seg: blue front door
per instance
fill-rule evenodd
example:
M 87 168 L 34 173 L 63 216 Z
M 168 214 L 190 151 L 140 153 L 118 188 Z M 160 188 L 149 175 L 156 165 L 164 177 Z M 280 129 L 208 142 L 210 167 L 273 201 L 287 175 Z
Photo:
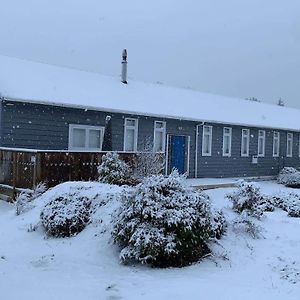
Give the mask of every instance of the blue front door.
M 171 171 L 173 168 L 177 169 L 180 174 L 183 174 L 185 171 L 185 137 L 183 136 L 172 136 L 171 139 Z

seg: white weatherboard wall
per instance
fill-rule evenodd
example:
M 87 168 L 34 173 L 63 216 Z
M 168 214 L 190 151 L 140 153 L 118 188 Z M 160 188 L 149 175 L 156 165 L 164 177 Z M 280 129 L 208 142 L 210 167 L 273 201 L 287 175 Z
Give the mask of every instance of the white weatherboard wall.
M 237 125 L 283 129 L 287 130 L 300 131 L 299 123 L 300 115 L 300 110 L 244 100 L 201 93 L 197 91 L 168 87 L 161 85 L 130 81 L 128 85 L 121 84 L 120 79 L 82 71 L 26 61 L 0 55 L 0 63 L 1 69 L 6 71 L 0 73 L 0 84 L 2 96 L 6 98 L 14 98 L 18 100 L 77 107 L 84 107 L 97 110 L 118 111 L 137 114 L 170 117 L 198 121 L 209 121 L 213 123 L 233 124 Z

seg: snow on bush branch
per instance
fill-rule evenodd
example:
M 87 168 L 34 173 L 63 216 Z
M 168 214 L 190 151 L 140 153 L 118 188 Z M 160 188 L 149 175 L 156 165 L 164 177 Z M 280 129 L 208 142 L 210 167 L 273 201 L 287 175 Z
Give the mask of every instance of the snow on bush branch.
M 51 236 L 58 237 L 67 237 L 75 235 L 82 231 L 90 220 L 91 199 L 81 195 L 79 192 L 74 192 L 72 193 L 66 193 L 52 199 L 46 204 L 42 211 L 40 216 L 41 218 L 42 224 L 45 229 L 47 234 Z
M 292 192 L 285 192 L 281 192 L 276 194 L 270 197 L 272 200 L 275 206 L 287 212 L 290 217 L 300 217 L 300 195 L 297 194 Z
M 278 183 L 284 184 L 285 186 L 295 188 L 300 188 L 300 172 L 294 168 L 292 167 L 284 167 L 279 174 L 277 179 Z
M 19 215 L 27 211 L 33 207 L 33 200 L 34 200 L 44 193 L 47 189 L 46 184 L 44 183 L 40 183 L 34 188 L 33 192 L 32 190 L 25 190 L 20 193 L 17 197 L 15 203 L 16 214 Z
M 108 152 L 107 154 L 102 157 L 102 162 L 100 166 L 98 167 L 99 181 L 103 183 L 121 185 L 129 183 L 131 180 L 131 174 L 129 166 L 122 160 L 120 159 L 119 155 L 115 152 Z
M 166 177 L 161 175 L 151 176 L 143 180 L 141 184 L 124 192 L 122 196 L 122 204 L 120 208 L 116 213 L 114 217 L 114 229 L 112 234 L 115 241 L 122 249 L 120 255 L 121 261 L 125 263 L 131 260 L 135 260 L 144 263 L 148 263 L 158 267 L 181 266 L 187 265 L 195 261 L 210 252 L 207 243 L 211 238 L 220 237 L 224 232 L 226 227 L 226 223 L 221 213 L 214 215 L 211 209 L 209 198 L 206 194 L 195 191 L 186 185 L 184 176 L 179 175 L 177 171 L 173 171 L 170 175 Z
M 253 238 L 257 238 L 261 237 L 262 228 L 257 222 L 263 215 L 264 211 L 274 211 L 274 206 L 270 198 L 265 196 L 261 193 L 260 188 L 254 183 L 250 182 L 240 181 L 237 190 L 225 196 L 232 202 L 232 206 L 233 210 L 239 214 L 237 218 L 233 222 L 233 230 L 238 233 L 243 232 L 247 233 Z
M 264 210 L 273 210 L 273 207 L 268 203 L 268 199 L 260 192 L 260 189 L 255 183 L 251 182 L 239 181 L 237 190 L 225 196 L 232 202 L 232 207 L 234 211 L 240 214 L 246 212 L 249 216 L 254 217 L 258 219 L 262 217 Z
M 285 210 L 289 216 L 294 217 L 300 217 L 300 195 L 292 192 L 286 192 L 282 191 L 278 193 L 271 195 L 265 195 L 261 193 L 260 189 L 257 184 L 253 183 L 249 183 L 242 181 L 239 183 L 238 190 L 226 196 L 233 202 L 233 210 L 239 213 L 246 212 L 250 217 L 254 217 L 258 219 L 262 216 L 265 211 L 274 211 L 275 208 L 279 208 Z M 290 174 L 290 171 L 294 173 L 293 168 L 285 168 L 282 173 Z

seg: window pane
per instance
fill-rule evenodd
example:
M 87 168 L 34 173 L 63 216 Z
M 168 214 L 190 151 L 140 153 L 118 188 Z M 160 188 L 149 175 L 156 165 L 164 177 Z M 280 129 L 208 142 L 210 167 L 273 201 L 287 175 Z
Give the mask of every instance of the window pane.
M 89 148 L 95 148 L 100 149 L 101 133 L 101 131 L 99 130 L 89 130 Z
M 155 133 L 154 150 L 156 152 L 162 152 L 163 150 L 163 132 L 156 131 L 158 132 Z
M 230 150 L 229 147 L 229 143 L 230 139 L 229 136 L 225 136 L 224 139 L 224 154 L 229 154 Z
M 292 149 L 291 140 L 288 141 L 287 154 L 290 155 L 292 154 Z
M 224 133 L 226 134 L 230 134 L 230 128 L 224 128 Z
M 204 153 L 208 154 L 210 151 L 209 147 L 210 141 L 210 136 L 206 134 L 205 134 L 203 139 L 204 147 L 203 149 Z
M 86 131 L 87 130 L 83 129 L 74 128 L 73 131 L 72 141 L 73 147 L 79 148 L 83 148 L 85 147 Z
M 258 142 L 258 154 L 262 155 L 263 153 L 263 140 L 260 138 Z
M 279 143 L 278 139 L 275 139 L 274 142 L 274 155 L 276 155 L 277 157 L 279 148 Z
M 155 122 L 155 127 L 158 129 L 163 129 L 164 127 L 164 123 L 162 122 Z
M 132 129 L 126 129 L 125 140 L 125 151 L 132 151 L 136 150 L 134 148 L 134 143 L 135 137 L 134 130 Z
M 127 118 L 126 122 L 126 126 L 133 126 L 134 128 L 135 124 L 135 120 L 128 120 Z
M 247 144 L 248 138 L 247 137 L 243 137 L 242 149 L 242 153 L 245 154 L 247 154 Z
M 210 127 L 208 126 L 204 126 L 204 132 L 206 133 L 210 133 Z

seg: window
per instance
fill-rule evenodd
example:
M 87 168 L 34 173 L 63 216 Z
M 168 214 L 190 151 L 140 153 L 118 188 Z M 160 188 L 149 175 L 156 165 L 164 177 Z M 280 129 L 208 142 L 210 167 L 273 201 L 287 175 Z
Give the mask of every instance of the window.
M 232 128 L 226 127 L 224 127 L 223 130 L 223 156 L 231 157 L 231 150 L 232 132 Z
M 258 133 L 258 156 L 260 157 L 264 157 L 265 155 L 265 144 L 266 132 L 263 130 L 259 130 Z
M 136 119 L 129 118 L 125 118 L 124 135 L 124 151 L 128 152 L 132 152 L 137 151 L 137 147 L 138 129 L 138 120 Z
M 212 140 L 212 126 L 210 126 L 204 125 L 203 128 L 202 149 L 202 156 L 211 156 Z
M 278 132 L 274 132 L 273 135 L 273 157 L 279 157 L 280 145 L 280 133 Z
M 84 125 L 70 124 L 69 127 L 69 149 L 72 150 L 86 150 L 84 151 L 91 150 L 101 150 L 102 146 L 104 130 L 104 127 L 90 126 Z
M 153 151 L 156 152 L 164 152 L 165 150 L 165 139 L 166 127 L 166 123 L 162 121 L 155 121 L 154 124 L 154 134 Z
M 292 157 L 293 151 L 293 133 L 287 133 L 287 151 L 286 156 L 288 157 Z
M 241 150 L 241 156 L 243 157 L 245 157 L 249 156 L 249 144 L 250 134 L 250 130 L 248 129 L 242 129 L 242 133 Z

